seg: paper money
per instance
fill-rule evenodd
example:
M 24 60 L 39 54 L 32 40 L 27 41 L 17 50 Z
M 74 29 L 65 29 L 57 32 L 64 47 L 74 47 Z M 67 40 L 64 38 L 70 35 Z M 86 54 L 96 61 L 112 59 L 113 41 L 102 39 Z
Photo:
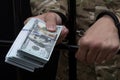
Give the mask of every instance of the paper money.
M 28 55 L 33 58 L 37 60 L 44 61 L 44 62 L 49 60 L 50 57 L 55 45 L 58 38 L 62 29 L 62 27 L 60 26 L 58 26 L 56 32 L 51 32 L 46 29 L 46 27 L 45 23 L 43 23 L 38 20 L 34 26 L 32 30 L 27 37 L 22 46 L 20 50 L 27 53 L 25 54 Z
M 28 22 L 23 28 L 20 32 L 10 49 L 7 54 L 5 60 L 5 62 L 9 63 L 16 66 L 33 72 L 36 68 L 44 67 L 44 65 L 48 62 L 50 58 L 55 45 L 58 39 L 58 38 L 60 35 L 62 28 L 62 26 L 58 25 L 56 26 L 57 28 L 55 32 L 51 32 L 46 29 L 46 25 L 45 22 L 39 19 L 35 18 L 31 18 L 30 22 L 29 20 Z

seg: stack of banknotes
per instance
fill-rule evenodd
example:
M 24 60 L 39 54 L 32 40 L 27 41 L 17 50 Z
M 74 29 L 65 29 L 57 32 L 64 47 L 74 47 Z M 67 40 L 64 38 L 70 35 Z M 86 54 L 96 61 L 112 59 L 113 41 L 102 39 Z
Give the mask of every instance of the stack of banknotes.
M 46 28 L 45 22 L 39 19 L 35 18 L 31 18 L 24 27 L 23 27 L 18 35 L 15 40 L 8 52 L 5 58 L 5 62 L 21 68 L 29 71 L 34 72 L 35 69 L 44 67 L 44 66 L 49 60 L 51 56 L 53 50 L 60 34 L 62 29 L 62 26 L 58 25 L 56 26 L 57 28 L 55 32 L 49 32 Z

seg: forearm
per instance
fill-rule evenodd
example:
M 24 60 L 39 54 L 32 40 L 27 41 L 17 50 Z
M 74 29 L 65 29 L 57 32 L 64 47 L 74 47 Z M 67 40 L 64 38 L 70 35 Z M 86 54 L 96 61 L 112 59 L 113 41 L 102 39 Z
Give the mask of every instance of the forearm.
M 60 1 L 56 0 L 57 1 L 53 0 L 55 1 L 51 0 L 31 0 L 31 7 L 33 15 L 37 15 L 51 11 L 54 11 L 59 12 L 65 15 L 66 15 L 68 10 L 67 11 L 68 7 L 67 9 L 68 3 L 67 5 L 67 0 L 58 0 Z

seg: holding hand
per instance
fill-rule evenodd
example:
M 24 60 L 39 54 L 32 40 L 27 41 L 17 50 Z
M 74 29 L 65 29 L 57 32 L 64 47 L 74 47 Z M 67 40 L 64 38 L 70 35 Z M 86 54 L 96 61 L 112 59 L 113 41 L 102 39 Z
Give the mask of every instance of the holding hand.
M 41 15 L 35 16 L 33 17 L 38 18 L 46 22 L 47 31 L 48 30 L 52 32 L 56 31 L 56 25 L 61 25 L 62 24 L 62 20 L 59 15 L 53 12 L 46 12 L 48 13 L 44 13 Z M 60 36 L 57 42 L 57 44 L 62 42 L 62 40 L 66 37 L 68 33 L 68 30 L 63 24 L 63 28 Z M 26 22 L 32 17 L 28 18 L 25 22 L 26 24 Z
M 105 16 L 103 17 L 98 20 L 88 29 L 83 37 L 79 40 L 78 45 L 80 45 L 79 49 L 76 54 L 76 58 L 82 62 L 91 64 L 92 63 L 102 63 L 103 61 L 107 61 L 113 58 L 114 54 L 115 56 L 119 48 L 119 43 L 120 45 L 119 40 L 118 31 L 114 24 L 112 19 L 108 16 Z

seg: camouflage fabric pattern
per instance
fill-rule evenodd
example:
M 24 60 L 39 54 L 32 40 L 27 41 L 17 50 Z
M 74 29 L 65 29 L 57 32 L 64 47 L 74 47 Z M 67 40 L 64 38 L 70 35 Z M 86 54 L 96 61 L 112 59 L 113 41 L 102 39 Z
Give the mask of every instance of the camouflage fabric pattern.
M 77 12 L 76 17 L 77 29 L 81 29 L 87 30 L 90 25 L 90 24 L 94 22 L 95 18 L 100 11 L 105 10 L 109 10 L 115 13 L 116 13 L 116 15 L 120 16 L 120 0 L 76 0 L 76 8 Z M 77 79 L 80 80 L 113 80 L 120 80 L 120 55 L 116 55 L 111 61 L 103 63 L 104 64 L 94 65 L 88 65 L 81 63 L 78 60 L 77 65 Z M 67 0 L 31 0 L 31 7 L 33 14 L 34 15 L 43 14 L 41 13 L 47 12 L 53 10 L 61 12 L 66 15 L 69 13 L 67 11 L 68 7 Z M 58 68 L 57 79 L 55 80 L 68 80 L 68 60 L 67 56 L 66 51 L 60 51 L 62 52 L 61 55 L 59 62 Z M 77 38 L 80 38 L 80 36 L 77 36 Z
M 33 15 L 36 15 L 44 13 L 52 10 L 52 11 L 56 11 L 61 12 L 65 15 L 66 15 L 67 9 L 67 1 L 63 0 L 31 0 L 31 7 Z

